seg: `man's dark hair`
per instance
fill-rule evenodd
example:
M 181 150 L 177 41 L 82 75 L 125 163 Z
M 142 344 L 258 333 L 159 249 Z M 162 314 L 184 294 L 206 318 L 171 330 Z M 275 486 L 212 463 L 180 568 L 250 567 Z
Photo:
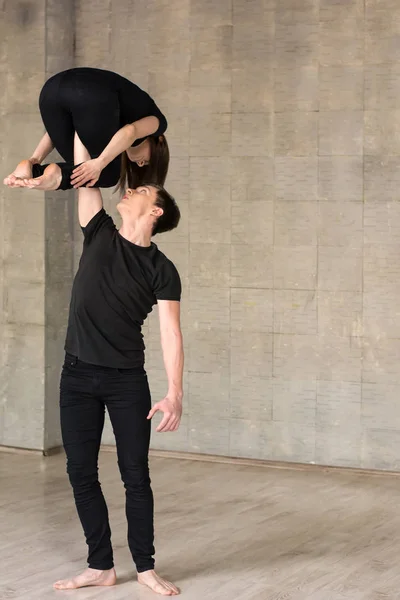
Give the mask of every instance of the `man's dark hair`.
M 179 209 L 175 200 L 162 186 L 151 183 L 150 185 L 157 190 L 157 196 L 155 204 L 163 210 L 163 214 L 158 218 L 154 225 L 152 233 L 153 236 L 157 234 L 172 230 L 177 227 L 181 217 Z

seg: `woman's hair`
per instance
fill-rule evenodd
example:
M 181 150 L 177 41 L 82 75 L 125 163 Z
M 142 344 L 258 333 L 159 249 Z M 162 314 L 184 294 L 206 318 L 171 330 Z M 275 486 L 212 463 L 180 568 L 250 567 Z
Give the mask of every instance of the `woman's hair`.
M 123 193 L 127 187 L 133 189 L 144 184 L 154 184 L 163 186 L 167 176 L 170 156 L 167 141 L 163 134 L 155 138 L 151 136 L 147 138 L 150 145 L 150 157 L 149 164 L 140 167 L 129 159 L 127 153 L 123 152 L 121 158 L 121 167 L 120 178 L 117 185 L 117 190 Z

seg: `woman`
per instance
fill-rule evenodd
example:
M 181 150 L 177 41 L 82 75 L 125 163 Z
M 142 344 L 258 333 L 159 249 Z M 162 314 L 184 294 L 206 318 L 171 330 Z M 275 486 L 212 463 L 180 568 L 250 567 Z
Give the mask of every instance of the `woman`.
M 3 181 L 9 187 L 27 187 L 48 190 L 76 188 L 83 186 L 111 187 L 117 185 L 121 191 L 127 187 L 134 189 L 143 182 L 163 185 L 168 171 L 169 151 L 164 133 L 167 127 L 166 119 L 150 96 L 130 81 L 114 72 L 91 68 L 76 68 L 56 74 L 46 82 L 40 94 L 39 105 L 46 132 L 31 158 L 20 163 L 12 174 Z M 73 149 L 75 130 L 93 158 L 79 166 L 74 167 Z M 40 164 L 55 146 L 65 162 L 47 165 Z

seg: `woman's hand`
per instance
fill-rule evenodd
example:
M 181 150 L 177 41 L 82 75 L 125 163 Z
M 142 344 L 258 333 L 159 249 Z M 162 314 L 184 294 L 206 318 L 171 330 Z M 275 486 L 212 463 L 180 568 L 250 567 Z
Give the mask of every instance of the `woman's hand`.
M 87 187 L 91 187 L 95 185 L 99 178 L 102 170 L 104 166 L 100 158 L 95 158 L 83 163 L 74 169 L 72 173 L 71 179 L 71 183 L 75 189 L 83 186 L 87 183 Z

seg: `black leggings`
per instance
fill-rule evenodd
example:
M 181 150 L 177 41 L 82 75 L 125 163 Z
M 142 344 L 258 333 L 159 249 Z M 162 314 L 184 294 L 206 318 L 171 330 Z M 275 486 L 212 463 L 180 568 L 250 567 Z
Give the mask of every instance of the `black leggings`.
M 116 440 L 119 470 L 126 489 L 126 513 L 128 524 L 128 544 L 138 572 L 154 569 L 153 496 L 150 483 L 148 460 L 150 433 L 150 422 L 147 417 L 151 404 L 148 382 L 144 368 L 119 369 L 96 366 L 85 363 L 67 353 L 61 376 L 60 391 L 61 423 L 63 442 L 67 457 L 67 470 L 73 490 L 77 509 L 88 544 L 88 563 L 91 568 L 104 570 L 113 568 L 113 554 L 107 508 L 98 478 L 98 456 L 104 422 L 105 406 L 108 411 Z
M 76 131 L 92 158 L 98 157 L 102 152 L 116 132 L 121 128 L 120 119 L 120 104 L 118 92 L 112 84 L 116 74 L 111 72 L 80 68 L 59 73 L 52 77 L 45 83 L 40 95 L 39 102 L 40 111 L 44 125 L 55 147 L 66 163 L 56 163 L 61 167 L 62 175 L 62 181 L 59 189 L 68 189 L 72 188 L 70 180 L 74 165 L 74 135 Z M 96 187 L 111 187 L 117 184 L 120 174 L 121 159 L 119 155 L 102 170 Z M 46 165 L 34 165 L 33 176 L 37 177 L 42 174 Z

